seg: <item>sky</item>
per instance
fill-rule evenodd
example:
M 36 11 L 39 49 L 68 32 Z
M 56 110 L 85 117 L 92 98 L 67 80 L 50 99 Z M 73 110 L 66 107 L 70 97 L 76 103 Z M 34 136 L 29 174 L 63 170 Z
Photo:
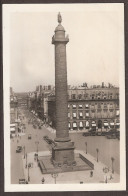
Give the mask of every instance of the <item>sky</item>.
M 37 85 L 43 84 L 41 85 L 55 84 L 55 60 L 54 45 L 51 44 L 52 38 L 54 31 L 58 24 L 57 19 L 58 10 L 60 11 L 62 16 L 62 26 L 65 28 L 66 32 L 69 36 L 69 42 L 66 47 L 67 57 L 67 70 L 68 84 L 73 85 L 79 85 L 86 82 L 90 85 L 98 85 L 103 82 L 106 84 L 111 83 L 117 86 L 119 85 L 119 67 L 121 66 L 120 55 L 122 51 L 123 23 L 120 18 L 120 13 L 116 10 L 102 7 L 93 9 L 90 5 L 89 8 L 85 5 L 85 9 L 79 9 L 79 7 L 74 9 L 63 9 L 63 6 L 59 7 L 55 10 L 49 9 L 42 9 L 31 11 L 15 11 L 10 14 L 9 28 L 10 36 L 9 48 L 8 48 L 10 56 L 10 86 L 12 86 L 14 91 L 18 92 L 29 91 L 34 91 Z

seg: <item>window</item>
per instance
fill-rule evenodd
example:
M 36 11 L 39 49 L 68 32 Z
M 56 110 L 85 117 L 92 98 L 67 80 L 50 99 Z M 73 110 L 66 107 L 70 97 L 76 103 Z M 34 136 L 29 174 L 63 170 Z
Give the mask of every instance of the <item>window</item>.
M 68 113 L 68 118 L 70 118 L 70 113 Z
M 73 122 L 73 129 L 76 129 L 77 127 L 77 123 L 75 122 Z
M 74 103 L 72 107 L 74 108 L 72 109 L 76 109 L 76 105 Z
M 71 128 L 70 123 L 69 121 L 68 125 L 69 129 Z
M 89 117 L 89 113 L 87 111 L 85 115 L 87 116 L 85 117 Z
M 80 122 L 79 125 L 80 128 L 83 128 L 83 122 Z
M 86 121 L 86 127 L 89 127 L 89 121 Z
M 79 105 L 79 108 L 82 108 L 82 105 Z
M 73 118 L 76 118 L 76 113 L 73 113 Z
M 119 116 L 119 110 L 116 111 L 116 116 Z
M 113 105 L 114 104 L 110 103 L 110 109 L 113 109 Z
M 84 106 L 87 108 L 90 106 L 87 104 Z
M 80 93 L 78 96 L 79 99 L 82 99 L 82 95 Z
M 99 110 L 101 108 L 101 104 L 99 102 L 97 107 L 98 107 Z
M 80 119 L 81 118 L 83 118 L 83 113 L 81 111 L 79 114 Z
M 76 94 L 73 94 L 71 95 L 72 99 L 76 99 Z
M 94 103 L 93 105 L 92 103 L 91 108 L 94 109 L 95 107 Z
M 104 103 L 104 108 L 107 108 L 107 103 Z

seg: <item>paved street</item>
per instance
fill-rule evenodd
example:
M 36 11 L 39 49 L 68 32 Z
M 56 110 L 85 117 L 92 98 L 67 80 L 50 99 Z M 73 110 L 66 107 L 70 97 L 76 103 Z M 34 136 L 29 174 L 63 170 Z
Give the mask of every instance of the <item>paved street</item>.
M 28 120 L 29 119 L 25 118 L 24 122 L 26 125 L 26 134 L 18 138 L 19 142 L 17 144 L 17 138 L 11 139 L 11 183 L 16 184 L 14 183 L 18 183 L 19 178 L 24 178 L 24 172 L 22 160 L 22 156 L 24 155 L 24 150 L 20 153 L 16 153 L 16 148 L 18 145 L 25 146 L 25 152 L 30 153 L 30 152 L 34 152 L 37 150 L 37 146 L 35 142 L 38 141 L 39 143 L 38 147 L 38 151 L 46 151 L 50 150 L 50 148 L 48 144 L 43 140 L 43 136 L 47 135 L 51 138 L 55 138 L 55 134 L 50 131 L 44 127 L 41 128 L 43 129 L 34 129 L 31 124 L 28 124 Z M 115 159 L 114 166 L 116 168 L 114 168 L 117 173 L 119 173 L 119 141 L 117 140 L 109 140 L 102 136 L 84 137 L 83 138 L 82 133 L 71 133 L 70 135 L 71 139 L 75 142 L 75 146 L 77 150 L 83 150 L 85 153 L 85 143 L 87 140 L 88 146 L 88 151 L 92 156 L 96 157 L 96 148 L 99 148 L 99 160 L 111 168 L 111 157 L 112 155 Z M 33 139 L 29 140 L 28 139 L 28 135 L 31 134 Z
M 26 134 L 22 136 L 21 137 L 12 139 L 11 140 L 11 182 L 14 183 L 18 183 L 19 178 L 23 178 L 24 177 L 23 168 L 22 160 L 22 156 L 24 153 L 24 151 L 21 152 L 23 153 L 16 153 L 16 150 L 17 146 L 25 146 L 25 152 L 29 153 L 30 152 L 35 152 L 37 149 L 37 145 L 34 143 L 37 141 L 39 141 L 38 150 L 41 151 L 45 151 L 49 149 L 50 149 L 48 144 L 43 140 L 43 136 L 46 135 L 53 138 L 55 136 L 49 132 L 45 127 L 42 127 L 42 129 L 34 129 L 31 124 L 27 124 L 28 121 L 27 118 L 25 122 L 26 126 Z M 32 139 L 30 140 L 28 140 L 28 135 L 30 134 L 32 135 Z M 17 139 L 20 141 L 17 144 Z

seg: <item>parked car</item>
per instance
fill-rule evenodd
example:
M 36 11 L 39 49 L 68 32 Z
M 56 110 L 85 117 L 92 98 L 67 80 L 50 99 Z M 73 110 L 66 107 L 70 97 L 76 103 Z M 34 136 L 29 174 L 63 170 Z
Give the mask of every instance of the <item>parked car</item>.
M 43 138 L 44 140 L 48 139 L 48 136 L 44 136 Z
M 101 136 L 102 134 L 101 130 L 100 132 L 99 130 L 96 134 L 97 136 Z
M 84 131 L 83 136 L 90 136 L 90 132 L 85 132 Z
M 33 123 L 33 128 L 36 129 L 38 127 L 34 124 Z
M 23 147 L 21 146 L 17 146 L 16 153 L 18 153 L 22 152 Z
M 47 143 L 50 144 L 54 143 L 53 142 L 51 139 L 47 139 Z
M 28 139 L 31 139 L 32 137 L 30 133 L 28 136 Z
M 109 136 L 108 134 L 107 139 L 116 139 L 116 135 L 114 134 L 110 135 Z
M 28 182 L 24 179 L 19 179 L 19 184 L 28 184 Z

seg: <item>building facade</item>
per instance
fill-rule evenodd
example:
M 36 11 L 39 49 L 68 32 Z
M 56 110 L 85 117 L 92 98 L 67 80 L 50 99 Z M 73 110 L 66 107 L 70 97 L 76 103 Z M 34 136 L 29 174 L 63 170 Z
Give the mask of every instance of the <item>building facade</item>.
M 91 128 L 96 129 L 106 129 L 116 127 L 114 128 L 119 128 L 120 123 L 119 116 L 119 88 L 114 87 L 108 88 L 110 87 L 100 87 L 96 88 L 76 89 L 69 89 L 68 92 L 68 113 L 69 129 L 72 130 L 87 129 Z M 56 119 L 55 114 L 55 105 L 54 96 L 49 96 L 48 99 L 48 116 L 50 120 L 51 120 L 54 127 L 56 126 L 55 123 Z

